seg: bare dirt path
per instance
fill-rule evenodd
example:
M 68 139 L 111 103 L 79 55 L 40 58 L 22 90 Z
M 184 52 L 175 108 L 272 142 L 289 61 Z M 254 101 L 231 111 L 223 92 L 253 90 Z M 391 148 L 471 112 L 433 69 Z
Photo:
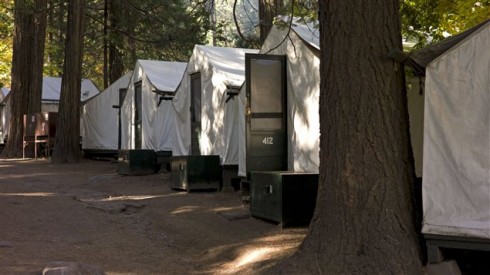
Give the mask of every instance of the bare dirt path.
M 307 228 L 281 229 L 275 224 L 252 218 L 244 218 L 245 212 L 238 193 L 204 192 L 189 193 L 173 191 L 167 186 L 171 174 L 156 174 L 148 176 L 123 177 L 116 174 L 116 165 L 107 161 L 84 160 L 79 164 L 52 165 L 45 160 L 0 160 L 0 274 L 39 274 L 48 263 L 54 261 L 79 262 L 97 266 L 108 274 L 257 274 L 275 262 L 292 254 L 306 234 Z

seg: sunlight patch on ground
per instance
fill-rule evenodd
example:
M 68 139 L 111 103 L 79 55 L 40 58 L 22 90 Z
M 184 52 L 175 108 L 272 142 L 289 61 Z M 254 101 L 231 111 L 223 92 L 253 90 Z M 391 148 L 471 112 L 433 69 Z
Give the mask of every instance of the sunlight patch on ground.
M 217 212 L 228 211 L 240 209 L 240 207 L 218 207 L 211 210 L 212 211 Z
M 267 248 L 261 248 L 253 249 L 249 251 L 245 251 L 238 259 L 234 261 L 236 267 L 240 267 L 244 265 L 256 262 L 260 260 L 266 259 L 272 257 L 270 256 L 279 250 L 281 249 L 277 248 L 265 247 Z
M 234 274 L 238 272 L 244 271 L 249 268 L 255 264 L 262 262 L 273 260 L 275 261 L 283 257 L 297 247 L 297 243 L 279 245 L 263 246 L 259 247 L 255 246 L 249 246 L 241 249 L 237 258 L 236 259 L 223 265 L 220 273 L 225 274 Z
M 184 207 L 180 207 L 175 210 L 169 213 L 173 215 L 178 214 L 188 213 L 199 209 L 202 207 L 196 206 L 182 206 Z
M 31 193 L 0 193 L 0 197 L 16 196 L 35 197 L 49 197 L 58 195 L 56 193 L 42 192 L 33 192 Z
M 84 199 L 84 201 L 102 202 L 121 201 L 126 201 L 131 200 L 136 201 L 152 199 L 159 198 L 170 197 L 177 196 L 180 194 L 176 193 L 175 194 L 157 195 L 131 195 L 111 196 L 100 199 Z

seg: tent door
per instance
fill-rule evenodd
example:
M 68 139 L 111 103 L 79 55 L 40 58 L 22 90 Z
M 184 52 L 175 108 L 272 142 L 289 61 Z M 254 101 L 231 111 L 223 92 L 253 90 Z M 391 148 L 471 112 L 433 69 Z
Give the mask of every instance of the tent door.
M 135 103 L 134 116 L 135 121 L 134 124 L 134 134 L 135 132 L 134 139 L 135 149 L 142 149 L 142 91 L 141 82 L 137 82 L 134 86 L 135 95 L 134 96 Z
M 127 92 L 127 88 L 123 88 L 119 89 L 119 98 L 118 107 L 119 105 L 118 112 L 118 149 L 121 149 L 121 137 L 122 133 L 121 122 L 122 124 L 121 115 L 121 109 L 124 102 L 125 97 Z
M 276 171 L 287 170 L 287 153 L 286 88 L 286 61 L 285 56 L 274 55 L 246 54 L 246 94 L 247 98 L 246 119 L 246 162 L 247 172 L 254 171 Z
M 201 86 L 201 73 L 195 73 L 191 75 L 191 104 L 190 108 L 191 116 L 191 155 L 200 155 L 199 139 L 201 131 L 201 93 L 202 95 Z

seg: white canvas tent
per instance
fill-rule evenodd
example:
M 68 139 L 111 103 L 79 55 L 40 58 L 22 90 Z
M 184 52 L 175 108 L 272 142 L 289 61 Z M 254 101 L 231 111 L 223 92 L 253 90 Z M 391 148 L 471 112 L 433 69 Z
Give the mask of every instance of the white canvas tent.
M 112 107 L 119 104 L 120 90 L 128 87 L 132 72 L 128 72 L 113 83 L 101 93 L 93 97 L 84 104 L 82 117 L 84 128 L 84 132 L 82 144 L 82 149 L 113 150 L 118 150 L 119 109 Z
M 187 63 L 179 62 L 156 61 L 150 60 L 137 60 L 129 85 L 127 93 L 122 107 L 121 118 L 122 133 L 121 134 L 121 145 L 122 149 L 136 149 L 135 140 L 135 89 L 141 87 L 141 121 L 141 149 L 152 149 L 155 151 L 171 151 L 172 147 L 173 135 L 171 131 L 173 131 L 173 114 L 170 100 L 161 100 L 162 94 L 173 94 L 176 90 L 183 76 Z
M 198 135 L 199 150 L 201 155 L 220 155 L 221 165 L 238 165 L 238 141 L 239 129 L 238 125 L 240 118 L 244 113 L 239 113 L 239 102 L 238 98 L 226 95 L 228 90 L 238 90 L 245 78 L 245 53 L 255 53 L 259 51 L 249 49 L 216 47 L 196 45 L 190 58 L 183 78 L 172 102 L 175 113 L 176 136 L 173 148 L 173 155 L 191 155 L 191 115 L 190 111 L 191 99 L 191 75 L 200 73 L 200 101 L 201 109 L 197 111 L 201 118 L 201 129 Z
M 3 143 L 4 141 L 5 132 L 4 127 L 6 119 L 6 115 L 4 112 L 5 107 L 6 109 L 6 104 L 3 102 L 5 98 L 10 91 L 10 89 L 5 87 L 2 87 L 0 91 L 0 143 Z
M 452 37 L 433 46 L 411 53 L 407 62 L 418 71 L 420 75 L 425 75 L 424 137 L 423 154 L 423 181 L 422 185 L 424 214 L 422 233 L 427 234 L 490 239 L 490 71 L 490 20 L 479 25 L 459 35 Z
M 61 85 L 62 77 L 43 77 L 42 93 L 41 108 L 41 112 L 58 112 L 58 108 L 59 104 L 61 89 Z M 99 91 L 93 82 L 89 79 L 82 79 L 81 84 L 81 92 L 80 99 L 82 103 L 94 96 L 100 93 Z M 5 104 L 2 111 L 2 123 L 4 131 L 4 136 L 8 134 L 10 115 L 10 100 L 11 92 L 5 98 L 3 102 Z M 83 137 L 83 128 L 81 125 L 81 134 Z
M 288 154 L 288 169 L 292 171 L 318 173 L 319 161 L 319 132 L 320 128 L 319 111 L 320 77 L 320 63 L 319 30 L 311 23 L 306 24 L 294 19 L 291 30 L 283 27 L 273 26 L 260 51 L 260 54 L 286 55 L 287 59 L 287 116 L 288 142 L 287 146 Z M 243 87 L 240 96 L 241 118 L 240 151 L 239 176 L 246 176 L 245 114 L 246 96 Z M 283 18 L 286 22 L 289 18 Z

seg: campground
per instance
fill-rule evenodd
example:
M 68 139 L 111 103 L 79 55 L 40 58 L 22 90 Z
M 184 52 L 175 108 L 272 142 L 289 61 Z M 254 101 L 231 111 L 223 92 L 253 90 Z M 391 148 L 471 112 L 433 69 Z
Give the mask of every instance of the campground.
M 242 205 L 239 192 L 182 192 L 169 189 L 170 173 L 163 173 L 144 176 L 119 176 L 116 171 L 117 165 L 109 161 L 82 160 L 79 164 L 52 165 L 46 160 L 10 160 L 0 159 L 0 248 L 0 274 L 38 274 L 50 263 L 57 261 L 78 263 L 96 266 L 107 274 L 210 274 L 259 273 L 280 259 L 288 257 L 299 246 L 307 231 L 307 227 L 283 228 L 275 224 L 248 216 L 247 205 Z

